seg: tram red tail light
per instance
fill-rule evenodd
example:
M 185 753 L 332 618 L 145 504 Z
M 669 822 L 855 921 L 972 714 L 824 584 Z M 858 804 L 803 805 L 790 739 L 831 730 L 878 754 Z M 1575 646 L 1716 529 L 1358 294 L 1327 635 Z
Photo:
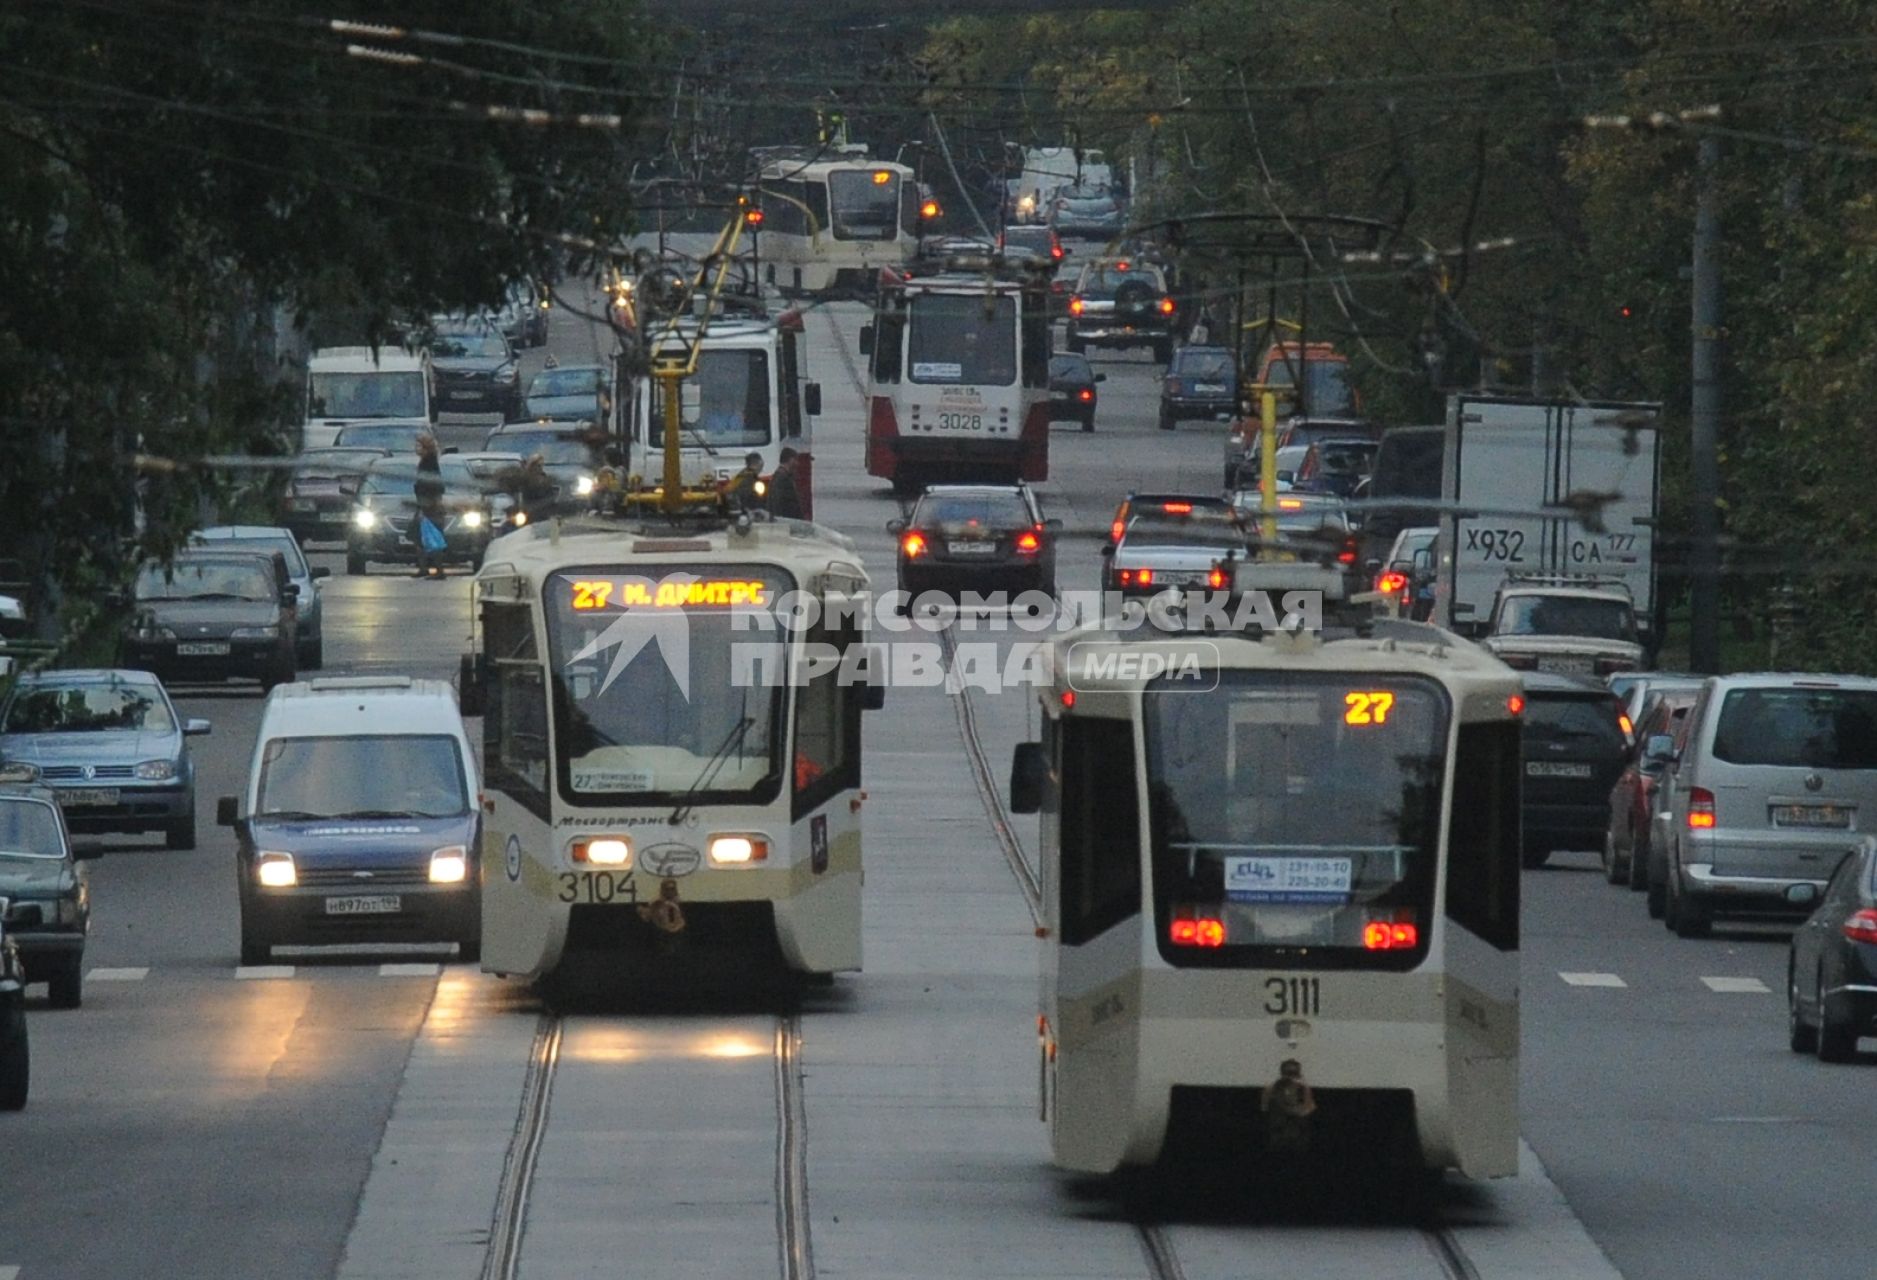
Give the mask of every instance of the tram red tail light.
M 1699 787 L 1690 787 L 1689 792 L 1689 801 L 1686 819 L 1687 827 L 1692 830 L 1705 830 L 1714 828 L 1716 824 L 1715 805 L 1715 797 L 1711 790 Z
M 1877 944 L 1877 910 L 1867 908 L 1858 911 L 1849 917 L 1842 926 L 1842 933 L 1846 938 L 1858 943 Z
M 1175 945 L 1214 948 L 1223 946 L 1225 941 L 1225 929 L 1222 920 L 1207 918 L 1184 918 L 1171 921 L 1169 929 L 1170 941 Z
M 1392 921 L 1374 920 L 1365 925 L 1363 932 L 1363 946 L 1369 950 L 1384 950 L 1411 949 L 1418 946 L 1418 926 L 1410 921 Z
M 925 554 L 928 549 L 925 537 L 917 531 L 905 533 L 902 539 L 901 546 L 902 553 L 909 559 L 915 559 Z

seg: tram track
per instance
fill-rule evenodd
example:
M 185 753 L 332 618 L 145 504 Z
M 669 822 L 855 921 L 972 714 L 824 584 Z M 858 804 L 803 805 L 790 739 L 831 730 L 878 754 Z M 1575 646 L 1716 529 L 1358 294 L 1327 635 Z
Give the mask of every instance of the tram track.
M 1011 823 L 996 782 L 996 776 L 981 738 L 968 686 L 960 684 L 948 689 L 967 759 L 989 822 L 1002 854 L 1022 894 L 1033 921 L 1040 925 L 1043 916 L 1040 881 L 1034 866 Z M 954 623 L 948 623 L 939 635 L 948 668 L 956 661 L 957 652 Z

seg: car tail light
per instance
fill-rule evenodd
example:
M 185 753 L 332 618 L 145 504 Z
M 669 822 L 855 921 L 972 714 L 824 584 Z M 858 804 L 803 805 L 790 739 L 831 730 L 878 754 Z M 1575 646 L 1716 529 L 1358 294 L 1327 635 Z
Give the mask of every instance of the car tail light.
M 1064 255 L 1064 248 L 1059 244 L 1052 244 L 1050 252 L 1053 259 L 1061 259 Z
M 1016 536 L 1016 548 L 1019 552 L 1034 553 L 1040 549 L 1040 539 L 1036 531 L 1025 531 Z
M 1227 576 L 1225 570 L 1215 567 L 1208 572 L 1208 586 L 1213 589 L 1224 589 L 1227 585 Z
M 1408 584 L 1407 576 L 1399 572 L 1389 571 L 1378 576 L 1375 585 L 1375 591 L 1384 594 L 1391 594 L 1405 590 Z
M 1167 315 L 1173 314 L 1175 307 L 1174 299 L 1169 298 L 1162 298 L 1158 304 L 1158 308 L 1161 313 Z
M 1624 712 L 1619 712 L 1618 717 L 1618 723 L 1620 728 L 1626 737 L 1633 736 L 1634 730 L 1634 726 L 1632 721 L 1628 714 Z
M 1137 570 L 1121 569 L 1118 573 L 1118 580 L 1123 587 L 1132 586 L 1146 587 L 1151 585 L 1153 581 L 1153 571 L 1149 568 L 1144 568 Z
M 904 534 L 901 543 L 901 552 L 909 559 L 917 558 L 927 552 L 928 548 L 927 542 L 922 533 L 914 531 Z
M 1690 787 L 1686 822 L 1689 829 L 1694 830 L 1712 829 L 1716 825 L 1715 804 L 1714 795 L 1710 790 L 1699 787 Z
M 1125 530 L 1125 512 L 1112 521 L 1109 541 L 1114 544 L 1120 540 Z
M 1353 538 L 1345 541 L 1342 548 L 1337 555 L 1337 561 L 1344 566 L 1352 565 L 1356 562 L 1359 548 L 1357 543 Z
M 1858 910 L 1843 923 L 1842 930 L 1845 937 L 1855 942 L 1870 944 L 1877 944 L 1877 910 L 1867 909 Z
M 1515 694 L 1509 696 L 1506 704 L 1509 713 L 1514 716 L 1521 715 L 1526 705 L 1526 700 L 1520 695 Z
M 1210 918 L 1184 918 L 1171 921 L 1169 929 L 1170 940 L 1174 945 L 1213 948 L 1224 946 L 1225 930 L 1222 920 Z
M 1418 926 L 1411 921 L 1391 921 L 1375 920 L 1365 924 L 1363 932 L 1363 947 L 1368 950 L 1399 950 L 1412 949 L 1418 946 Z
M 1081 297 L 1077 296 L 1071 298 L 1068 304 L 1068 310 L 1071 315 L 1075 316 L 1079 316 L 1083 314 L 1085 307 L 1085 302 Z
M 1085 403 L 1091 402 L 1095 399 L 1095 394 L 1093 390 L 1088 388 L 1079 389 L 1078 395 L 1078 399 Z
M 1164 502 L 1162 506 L 1163 511 L 1170 514 L 1190 514 L 1193 508 L 1191 502 Z

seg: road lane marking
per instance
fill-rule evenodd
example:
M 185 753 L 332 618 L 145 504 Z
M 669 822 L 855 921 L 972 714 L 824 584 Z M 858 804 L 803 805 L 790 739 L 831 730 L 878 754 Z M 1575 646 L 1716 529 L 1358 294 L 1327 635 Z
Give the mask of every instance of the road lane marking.
M 441 967 L 438 962 L 427 963 L 384 963 L 379 966 L 379 975 L 387 977 L 434 977 L 440 973 Z
M 1714 976 L 1700 979 L 1711 991 L 1718 993 L 1735 993 L 1770 994 L 1770 990 L 1764 982 L 1757 978 L 1748 977 Z
M 93 981 L 140 981 L 146 978 L 150 971 L 148 967 L 94 967 L 87 972 L 86 977 Z M 4 1280 L 4 1276 L 0 1276 L 0 1280 Z
M 0 1280 L 17 1280 L 22 1268 L 18 1265 L 0 1265 Z
M 1559 975 L 1562 980 L 1571 986 L 1586 987 L 1627 988 L 1626 982 L 1616 974 L 1599 972 L 1566 972 L 1560 971 Z
M 295 967 L 291 965 L 261 965 L 257 966 L 238 966 L 233 973 L 237 979 L 247 980 L 254 979 L 260 980 L 292 978 L 295 972 Z

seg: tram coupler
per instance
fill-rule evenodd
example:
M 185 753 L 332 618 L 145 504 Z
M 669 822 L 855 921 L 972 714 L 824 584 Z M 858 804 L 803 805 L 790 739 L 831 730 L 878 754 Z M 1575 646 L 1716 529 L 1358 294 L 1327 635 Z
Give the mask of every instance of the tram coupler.
M 668 878 L 662 881 L 657 899 L 650 903 L 642 904 L 637 908 L 640 918 L 648 923 L 659 933 L 668 938 L 674 938 L 685 930 L 687 924 L 679 899 L 677 880 Z
M 1304 1079 L 1301 1063 L 1295 1059 L 1287 1059 L 1281 1064 L 1279 1077 L 1260 1092 L 1260 1109 L 1264 1122 L 1265 1151 L 1273 1155 L 1302 1156 L 1310 1150 L 1313 1131 L 1313 1118 L 1317 1108 L 1311 1088 Z

